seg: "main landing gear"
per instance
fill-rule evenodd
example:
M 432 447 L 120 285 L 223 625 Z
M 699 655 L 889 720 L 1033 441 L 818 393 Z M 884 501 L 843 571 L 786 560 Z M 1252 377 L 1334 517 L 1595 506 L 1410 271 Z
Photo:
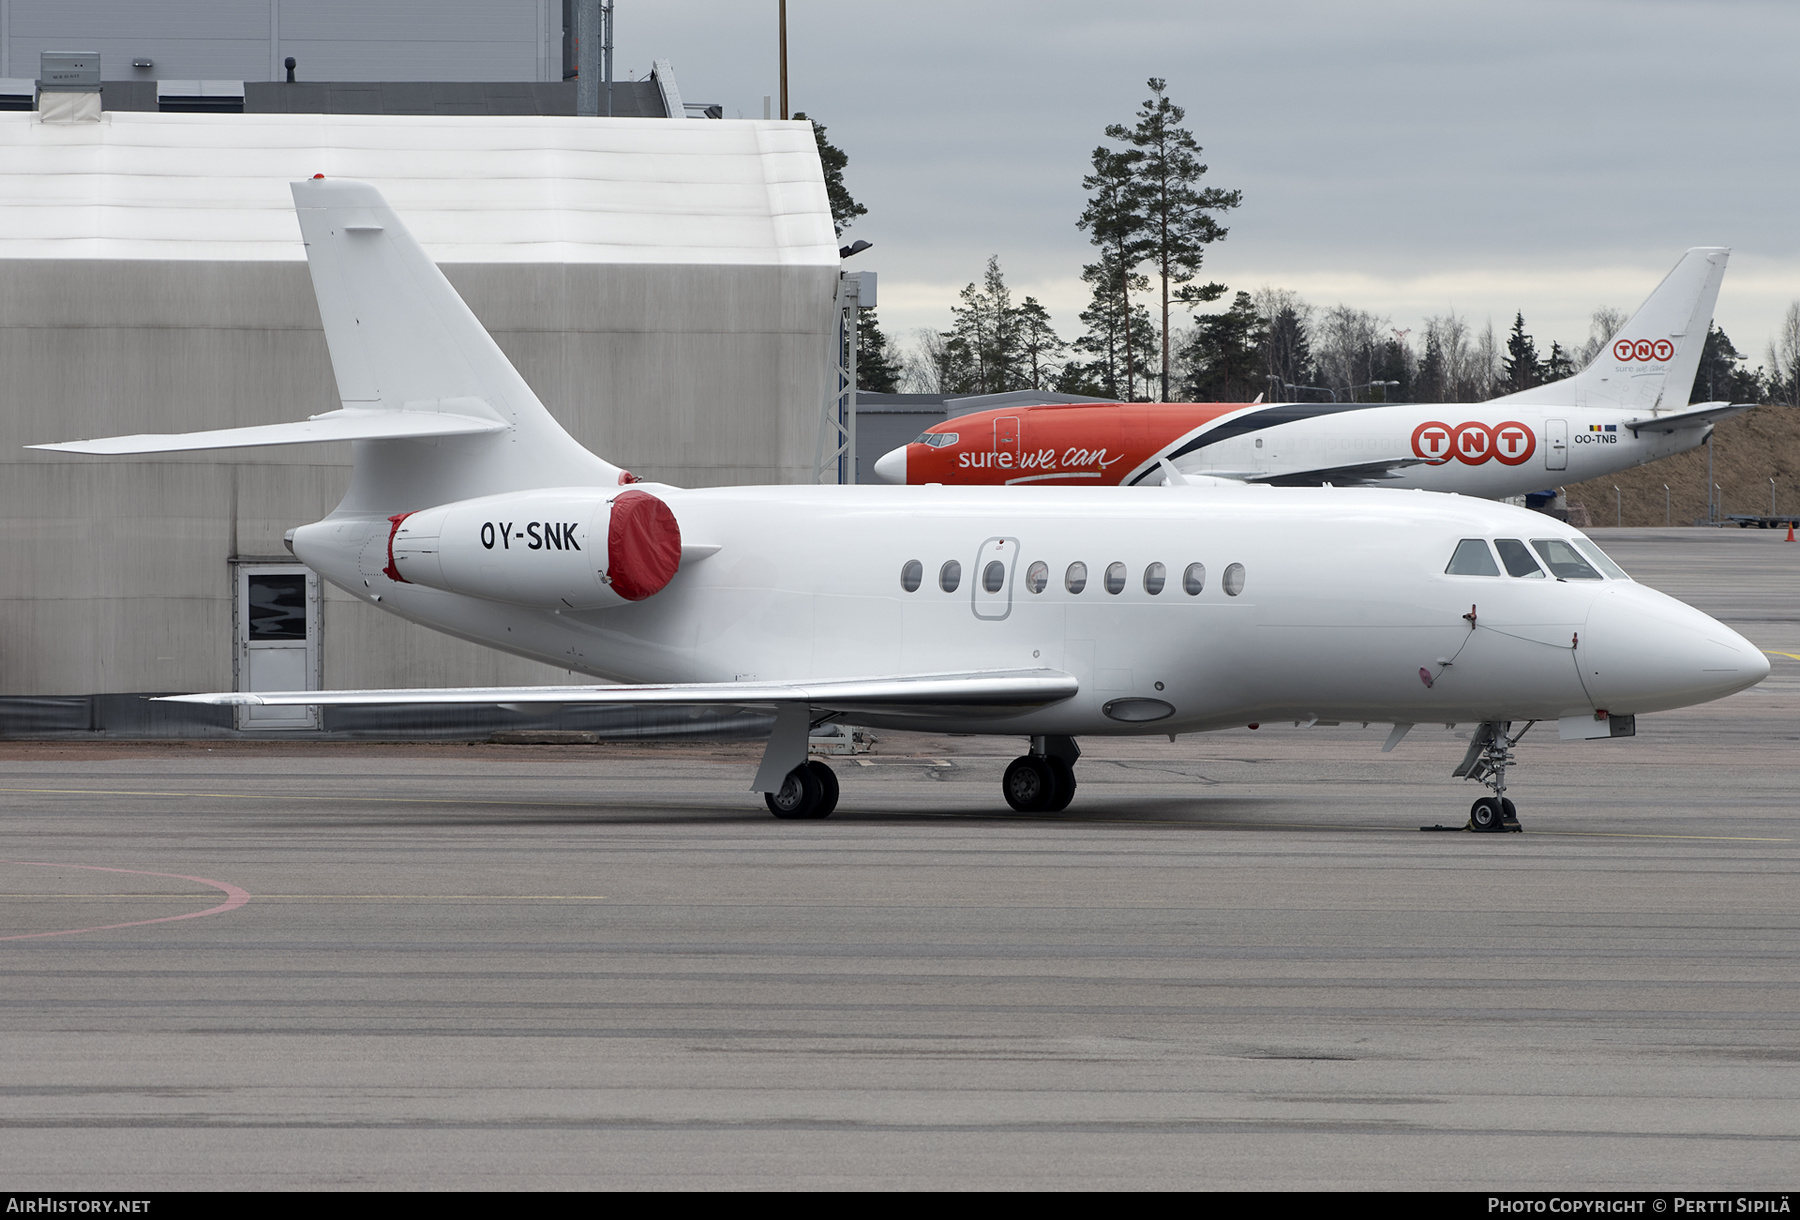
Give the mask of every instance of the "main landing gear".
M 1059 812 L 1071 804 L 1077 785 L 1072 768 L 1081 751 L 1071 736 L 1034 736 L 1031 740 L 1031 752 L 1014 760 L 1006 769 L 1002 782 L 1003 795 L 1013 810 L 1023 813 Z
M 1479 726 L 1459 767 L 1453 772 L 1454 776 L 1483 783 L 1493 794 L 1479 798 L 1472 805 L 1467 829 L 1476 832 L 1496 833 L 1522 831 L 1514 802 L 1506 798 L 1505 772 L 1516 760 L 1511 749 L 1536 722 L 1531 720 L 1515 735 L 1509 736 L 1512 722 L 1484 722 Z
M 786 819 L 824 819 L 834 811 L 839 797 L 839 782 L 829 765 L 817 760 L 809 760 L 788 772 L 779 791 L 765 793 L 765 800 L 774 817 Z

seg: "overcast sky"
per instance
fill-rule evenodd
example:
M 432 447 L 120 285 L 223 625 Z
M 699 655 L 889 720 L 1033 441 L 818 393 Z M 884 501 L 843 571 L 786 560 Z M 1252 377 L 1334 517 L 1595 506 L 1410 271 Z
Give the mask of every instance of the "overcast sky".
M 892 336 L 947 324 L 956 292 L 998 254 L 1016 296 L 1037 295 L 1067 338 L 1087 297 L 1078 273 L 1094 252 L 1074 223 L 1085 202 L 1079 181 L 1107 123 L 1132 121 L 1150 76 L 1162 76 L 1204 150 L 1209 184 L 1243 191 L 1228 237 L 1208 254 L 1207 274 L 1233 288 L 1291 287 L 1318 306 L 1345 302 L 1387 315 L 1402 329 L 1449 308 L 1504 329 L 1519 309 L 1541 344 L 1582 342 L 1595 305 L 1634 308 L 1691 245 L 1733 248 L 1716 319 L 1756 364 L 1787 302 L 1800 297 L 1800 139 L 1800 5 L 1790 0 L 1519 0 L 1502 3 L 1312 0 L 1251 4 L 1198 0 L 1101 4 L 1054 0 L 788 0 L 790 105 L 819 119 L 850 158 L 846 185 L 870 212 L 847 233 L 877 243 L 853 265 L 880 272 L 881 323 Z M 685 101 L 722 102 L 728 117 L 761 117 L 764 95 L 777 95 L 776 0 L 617 0 L 616 75 L 670 58 Z

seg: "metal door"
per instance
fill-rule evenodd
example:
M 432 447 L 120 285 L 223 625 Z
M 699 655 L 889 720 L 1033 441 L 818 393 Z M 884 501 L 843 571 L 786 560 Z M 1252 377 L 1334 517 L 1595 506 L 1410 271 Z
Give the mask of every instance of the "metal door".
M 1018 417 L 1001 417 L 996 419 L 994 424 L 996 453 L 1010 455 L 1010 460 L 1002 463 L 1003 468 L 1012 468 L 1017 466 L 1020 449 L 1020 422 Z
M 1545 448 L 1546 470 L 1563 470 L 1567 469 L 1568 443 L 1568 426 L 1565 420 L 1551 419 L 1545 421 Z
M 1013 582 L 1019 545 L 1016 539 L 997 537 L 984 541 L 979 549 L 971 580 L 973 612 L 978 619 L 1004 620 L 1010 614 Z
M 321 688 L 320 617 L 321 591 L 318 577 L 301 564 L 241 564 L 236 566 L 235 623 L 235 689 L 242 691 L 316 690 Z M 237 708 L 238 729 L 319 729 L 320 709 L 316 706 Z

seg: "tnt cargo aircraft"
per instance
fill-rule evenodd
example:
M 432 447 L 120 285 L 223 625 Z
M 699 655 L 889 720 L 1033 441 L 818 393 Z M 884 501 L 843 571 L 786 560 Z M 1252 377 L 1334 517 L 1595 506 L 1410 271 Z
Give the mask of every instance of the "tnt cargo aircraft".
M 556 422 L 373 187 L 314 179 L 292 187 L 343 408 L 302 423 L 42 446 L 75 453 L 122 454 L 349 439 L 356 442 L 352 486 L 329 517 L 291 532 L 293 553 L 330 581 L 374 606 L 449 634 L 628 685 L 180 695 L 205 704 L 686 705 L 773 711 L 774 728 L 753 783 L 777 817 L 826 817 L 838 798 L 831 769 L 807 758 L 808 730 L 826 722 L 1023 737 L 1031 744 L 1004 772 L 1004 797 L 1018 811 L 1062 809 L 1074 795 L 1078 736 L 1196 732 L 1271 721 L 1392 723 L 1389 749 L 1417 722 L 1476 725 L 1458 774 L 1489 787 L 1470 815 L 1475 829 L 1517 827 L 1504 779 L 1523 725 L 1557 720 L 1565 738 L 1631 737 L 1637 715 L 1718 698 L 1757 683 L 1770 667 L 1756 647 L 1710 617 L 1632 581 L 1582 534 L 1536 513 L 1466 497 L 1339 488 L 1193 487 L 1141 490 L 775 486 L 693 490 L 642 482 L 579 446 Z M 821 527 L 854 544 L 816 547 Z
M 1499 499 L 1594 478 L 1681 452 L 1705 442 L 1716 422 L 1750 407 L 1725 403 L 1687 404 L 1729 252 L 1721 248 L 1691 249 L 1592 363 L 1574 377 L 1477 404 L 1394 405 L 1353 403 L 1051 405 L 990 410 L 951 418 L 876 461 L 875 474 L 889 483 L 1132 485 L 1166 483 L 1171 466 L 1179 474 L 1285 486 L 1371 486 L 1432 489 Z

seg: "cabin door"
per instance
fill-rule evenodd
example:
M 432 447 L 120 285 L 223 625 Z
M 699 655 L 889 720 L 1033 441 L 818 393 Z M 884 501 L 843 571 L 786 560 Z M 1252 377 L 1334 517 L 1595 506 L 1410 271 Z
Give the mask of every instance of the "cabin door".
M 1545 446 L 1546 470 L 1566 470 L 1568 451 L 1568 428 L 1567 421 L 1558 419 L 1550 419 L 1545 421 Z
M 971 581 L 973 610 L 977 618 L 989 620 L 1003 620 L 1010 614 L 1013 582 L 1019 545 L 1015 538 L 995 537 L 983 542 L 978 552 Z

